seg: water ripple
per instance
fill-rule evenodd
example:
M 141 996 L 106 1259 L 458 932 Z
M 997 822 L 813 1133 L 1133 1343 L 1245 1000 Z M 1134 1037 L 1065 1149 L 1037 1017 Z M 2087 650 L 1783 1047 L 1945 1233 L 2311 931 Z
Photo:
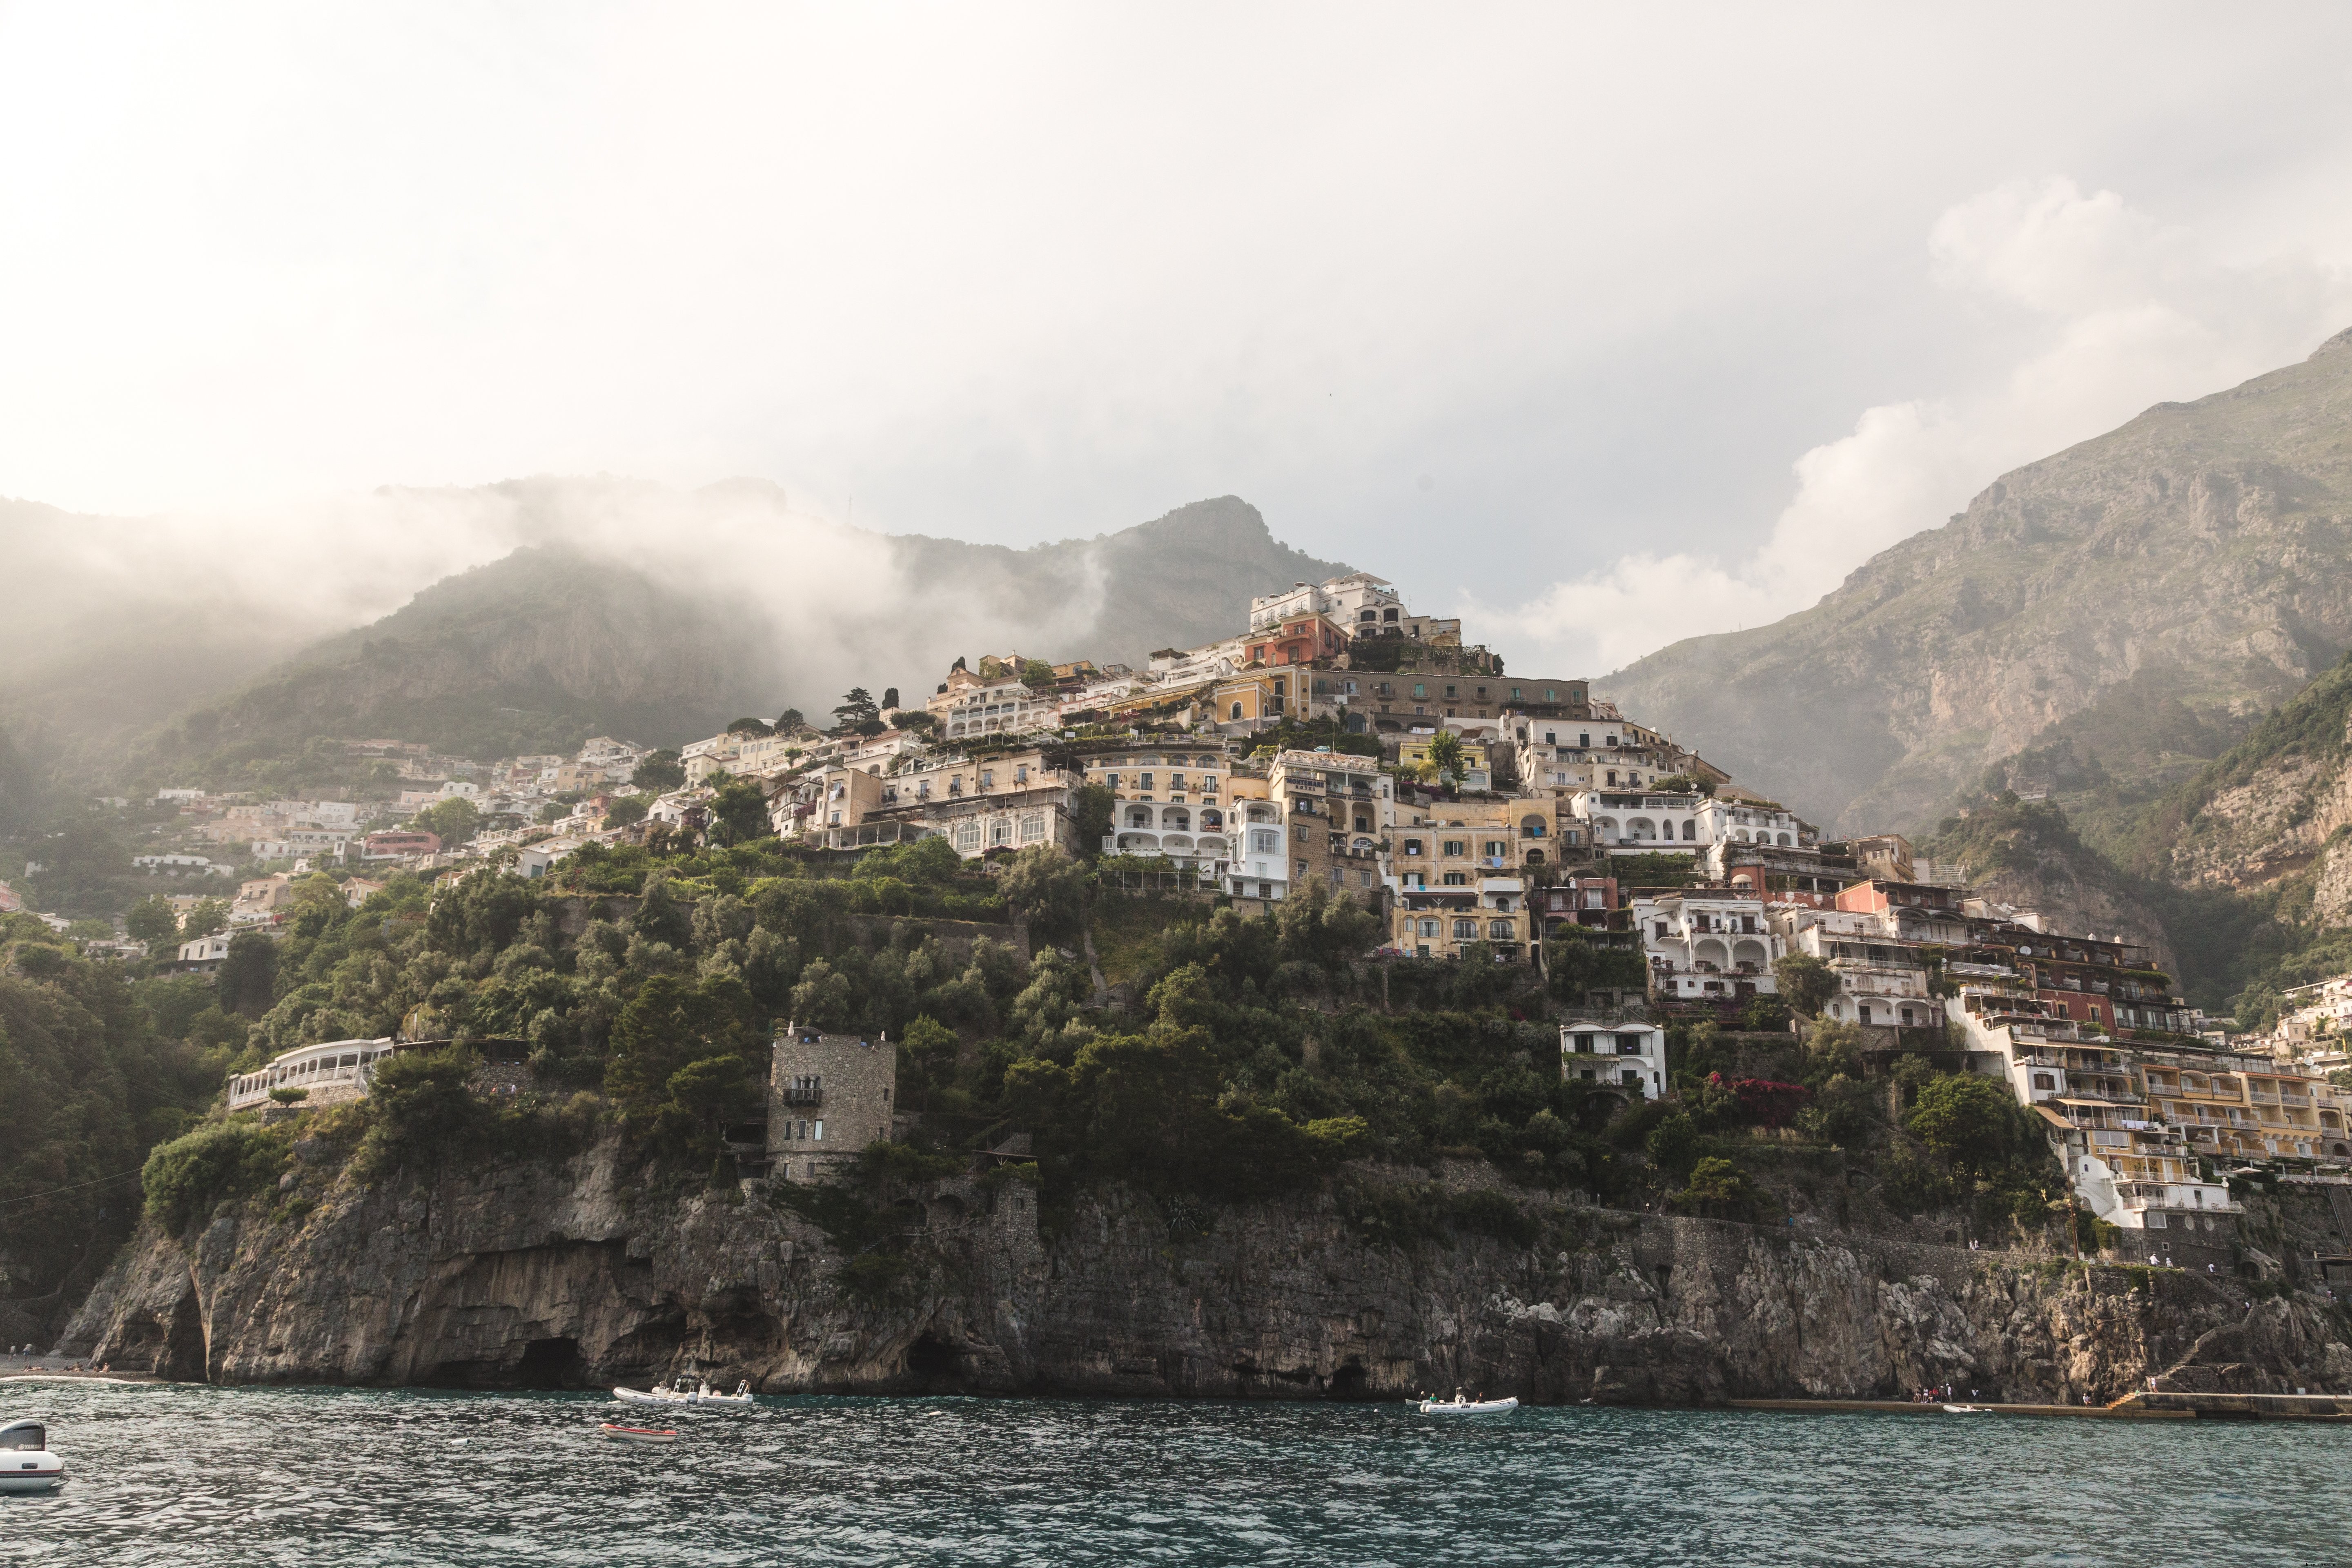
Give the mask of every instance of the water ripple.
M 599 1396 L 47 1384 L 11 1391 L 10 1410 L 47 1415 L 76 1479 L 55 1498 L 0 1498 L 0 1563 L 333 1565 L 664 1564 L 2136 1564 L 2200 1558 L 2253 1566 L 2352 1560 L 2334 1490 L 2352 1435 L 2334 1427 L 1574 1409 L 1526 1411 L 1490 1422 L 1431 1423 L 1399 1407 L 954 1400 L 771 1399 L 754 1413 L 677 1412 L 682 1441 L 667 1448 L 613 1444 L 593 1428 L 626 1412 Z

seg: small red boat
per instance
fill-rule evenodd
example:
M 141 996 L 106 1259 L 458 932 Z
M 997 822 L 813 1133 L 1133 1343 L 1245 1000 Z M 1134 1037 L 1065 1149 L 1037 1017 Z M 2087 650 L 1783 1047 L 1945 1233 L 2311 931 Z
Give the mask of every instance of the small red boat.
M 638 1442 L 665 1443 L 677 1441 L 678 1435 L 675 1429 L 654 1429 L 629 1427 L 609 1423 L 602 1423 L 599 1429 L 605 1436 L 616 1439 Z

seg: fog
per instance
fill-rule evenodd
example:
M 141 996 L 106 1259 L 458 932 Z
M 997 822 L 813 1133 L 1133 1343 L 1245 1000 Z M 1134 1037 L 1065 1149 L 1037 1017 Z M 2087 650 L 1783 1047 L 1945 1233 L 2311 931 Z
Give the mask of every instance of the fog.
M 2302 354 L 2352 319 L 2350 14 L 2288 5 L 2244 18 L 2195 6 L 1591 10 L 1197 6 L 1165 14 L 1080 7 L 411 6 L 384 11 L 79 5 L 0 6 L 0 493 L 123 521 L 70 521 L 19 507 L 0 517 L 0 560 L 28 630 L 62 637 L 122 603 L 233 605 L 272 647 L 368 620 L 446 574 L 553 537 L 762 607 L 823 688 L 882 668 L 925 676 L 951 652 L 1080 636 L 1087 593 L 1008 611 L 898 600 L 878 531 L 1024 544 L 1118 530 L 1206 495 L 1244 495 L 1288 543 L 1391 575 L 1418 605 L 1463 612 L 1518 667 L 1598 673 L 1677 637 L 1767 619 L 1808 603 L 1878 548 L 1946 517 L 2004 468 Z M 600 501 L 540 511 L 475 487 L 530 474 L 630 476 Z

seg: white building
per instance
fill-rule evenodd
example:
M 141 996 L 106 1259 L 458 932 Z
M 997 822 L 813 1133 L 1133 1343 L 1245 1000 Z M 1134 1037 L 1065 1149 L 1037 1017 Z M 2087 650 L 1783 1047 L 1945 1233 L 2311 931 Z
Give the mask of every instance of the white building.
M 178 950 L 178 962 L 201 973 L 207 973 L 217 968 L 226 957 L 230 938 L 228 933 L 221 932 L 200 937 L 180 943 Z
M 1762 900 L 1727 891 L 1688 889 L 1662 895 L 1634 898 L 1630 907 L 1650 967 L 1653 988 L 1661 998 L 1688 1002 L 1733 1001 L 1778 992 L 1772 963 L 1786 952 L 1784 939 L 1771 929 Z
M 1706 809 L 1716 804 L 1701 794 L 1661 794 L 1611 790 L 1581 790 L 1569 796 L 1570 813 L 1581 823 L 1593 847 L 1614 853 L 1686 851 L 1696 854 L 1714 841 L 1712 833 L 1721 816 Z
M 260 1070 L 230 1078 L 226 1091 L 226 1108 L 232 1112 L 267 1105 L 274 1089 L 304 1090 L 302 1104 L 315 1106 L 358 1099 L 366 1093 L 373 1066 L 395 1049 L 391 1037 L 365 1040 L 343 1040 L 300 1047 L 278 1056 Z
M 1665 1038 L 1664 1027 L 1647 1022 L 1604 1025 L 1585 1021 L 1570 1021 L 1560 1026 L 1561 1075 L 1564 1080 L 1586 1082 L 1626 1091 L 1638 1090 L 1643 1100 L 1663 1098 L 1665 1065 Z

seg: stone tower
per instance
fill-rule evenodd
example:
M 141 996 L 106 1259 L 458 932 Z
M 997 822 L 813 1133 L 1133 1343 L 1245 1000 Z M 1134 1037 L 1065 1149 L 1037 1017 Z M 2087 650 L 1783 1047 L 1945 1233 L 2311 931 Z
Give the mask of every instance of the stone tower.
M 767 1150 L 774 1174 L 800 1183 L 835 1179 L 869 1143 L 890 1137 L 897 1047 L 887 1040 L 801 1029 L 795 1024 L 773 1040 L 768 1097 Z

